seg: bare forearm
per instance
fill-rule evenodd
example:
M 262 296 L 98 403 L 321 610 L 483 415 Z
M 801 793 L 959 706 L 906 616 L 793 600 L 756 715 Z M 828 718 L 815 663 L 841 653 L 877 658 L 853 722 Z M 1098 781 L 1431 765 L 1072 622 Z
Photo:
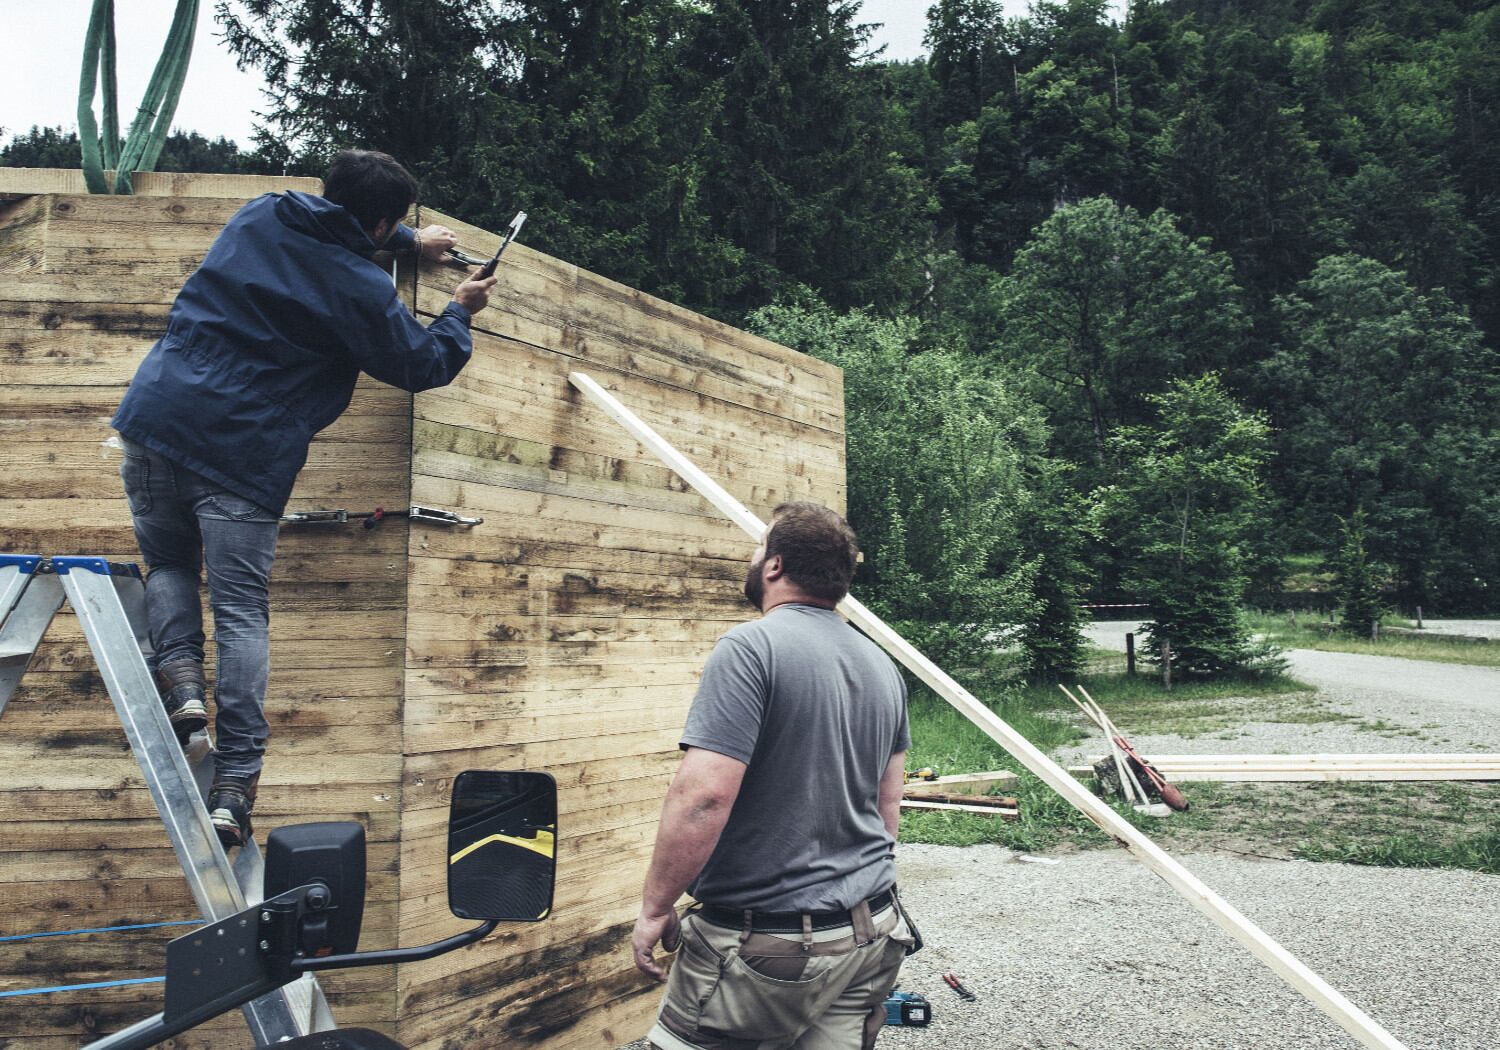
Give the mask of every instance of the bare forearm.
M 899 822 L 900 802 L 899 798 L 888 804 L 882 801 L 881 808 L 881 815 L 886 829 L 893 839 L 899 840 Z
M 892 756 L 888 763 L 881 780 L 878 802 L 880 814 L 887 830 L 893 839 L 899 839 L 899 826 L 900 804 L 905 788 L 905 762 L 906 752 L 902 751 Z
M 686 789 L 675 782 L 665 803 L 643 895 L 643 910 L 648 914 L 661 914 L 672 908 L 706 864 L 721 835 L 732 804 L 716 796 Z

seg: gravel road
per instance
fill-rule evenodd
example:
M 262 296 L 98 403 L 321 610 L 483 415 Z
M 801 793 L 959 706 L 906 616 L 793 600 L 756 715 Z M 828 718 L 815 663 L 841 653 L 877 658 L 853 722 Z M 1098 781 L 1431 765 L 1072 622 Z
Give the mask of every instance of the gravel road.
M 900 988 L 924 994 L 934 1004 L 935 1022 L 926 1029 L 885 1029 L 881 1046 L 938 1050 L 1048 1050 L 1074 1048 L 1137 1050 L 1291 1050 L 1357 1047 L 1358 1043 L 1122 850 L 1052 855 L 1057 864 L 1025 863 L 1003 848 L 902 845 L 897 853 L 904 898 L 929 945 L 906 962 Z M 1256 861 L 1215 854 L 1178 857 L 1193 872 L 1414 1050 L 1494 1050 L 1500 1046 L 1500 969 L 1493 964 L 1500 931 L 1500 878 L 1467 872 L 1381 869 L 1291 861 Z M 980 1001 L 964 1003 L 940 980 L 944 971 L 958 972 Z
M 1494 640 L 1500 640 L 1500 621 L 1487 620 L 1426 619 L 1423 627 L 1431 632 L 1465 635 L 1475 637 L 1482 637 Z
M 1241 702 L 1246 716 L 1234 733 L 1187 739 L 1176 736 L 1131 733 L 1127 724 L 1123 728 L 1143 753 L 1277 753 L 1500 752 L 1500 668 L 1485 667 L 1343 653 L 1296 649 L 1287 651 L 1290 674 L 1318 688 L 1319 694 L 1306 705 L 1327 713 L 1328 721 L 1274 721 L 1275 712 L 1255 701 Z M 1140 630 L 1135 622 L 1118 621 L 1094 623 L 1088 631 L 1094 644 L 1123 651 L 1125 632 Z M 1103 750 L 1101 741 L 1091 740 L 1058 756 L 1068 763 Z M 1500 625 L 1493 621 L 1468 621 L 1477 631 L 1483 623 L 1500 635 Z M 1108 710 L 1108 697 L 1098 696 L 1098 700 Z

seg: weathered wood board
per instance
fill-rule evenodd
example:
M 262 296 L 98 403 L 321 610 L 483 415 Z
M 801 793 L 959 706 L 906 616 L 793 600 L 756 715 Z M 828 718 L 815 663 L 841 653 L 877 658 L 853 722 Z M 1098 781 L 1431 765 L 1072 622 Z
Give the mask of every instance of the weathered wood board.
M 555 912 L 544 924 L 514 926 L 474 950 L 401 969 L 398 1038 L 419 1047 L 466 1045 L 617 1046 L 645 1034 L 660 990 L 633 970 L 628 944 L 662 797 L 678 759 L 676 743 L 704 658 L 722 632 L 752 614 L 740 596 L 749 546 L 738 531 L 608 419 L 583 404 L 566 381 L 569 371 L 585 365 L 765 514 L 785 499 L 809 498 L 844 509 L 842 378 L 836 369 L 515 244 L 505 255 L 491 306 L 474 319 L 475 357 L 455 384 L 414 398 L 412 500 L 486 518 L 473 531 L 412 534 L 409 561 L 406 710 L 407 789 L 403 796 L 401 937 L 415 942 L 462 928 L 426 888 L 439 876 L 446 785 L 464 767 L 521 765 L 554 773 L 560 784 L 559 882 Z M 464 270 L 430 265 L 418 276 L 417 307 L 426 316 L 442 310 Z M 424 212 L 420 221 L 447 224 L 473 255 L 492 253 L 499 238 L 438 213 Z
M 0 204 L 0 438 L 0 551 L 56 554 L 99 553 L 118 560 L 139 560 L 118 473 L 120 452 L 107 423 L 142 357 L 162 331 L 174 295 L 228 220 L 249 197 L 279 189 L 318 190 L 317 181 L 167 176 L 142 179 L 136 197 L 87 196 L 54 173 L 0 172 L 0 193 L 34 192 Z M 362 946 L 396 945 L 407 539 L 404 521 L 373 530 L 282 531 L 272 585 L 272 671 L 266 711 L 273 728 L 256 823 L 261 836 L 280 824 L 323 819 L 359 819 L 369 833 L 369 901 Z M 76 622 L 63 612 L 0 724 L 0 935 L 195 918 L 196 910 Z M 410 395 L 367 381 L 349 414 L 322 435 L 293 495 L 293 508 L 401 506 L 409 496 Z M 14 942 L 0 949 L 0 990 L 160 975 L 165 942 L 183 930 L 167 929 Z M 0 1046 L 73 1046 L 160 1009 L 160 984 L 0 1000 Z M 394 969 L 339 973 L 324 983 L 337 1017 L 395 1032 Z M 237 1013 L 177 1040 L 184 1047 L 252 1045 Z
M 491 306 L 474 319 L 475 357 L 454 385 L 415 396 L 363 381 L 348 414 L 318 438 L 293 498 L 293 509 L 430 505 L 486 519 L 475 529 L 414 525 L 283 529 L 273 581 L 271 740 L 257 823 L 261 835 L 280 824 L 313 819 L 362 819 L 370 832 L 370 893 L 362 948 L 422 943 L 464 928 L 446 909 L 443 831 L 452 776 L 465 768 L 524 768 L 551 771 L 560 785 L 560 869 L 555 911 L 545 923 L 507 926 L 481 945 L 424 963 L 332 975 L 325 983 L 340 1022 L 370 1025 L 417 1047 L 519 1043 L 553 1049 L 620 1046 L 646 1031 L 659 990 L 632 969 L 627 945 L 662 797 L 677 763 L 676 740 L 706 655 L 722 632 L 752 614 L 739 595 L 749 548 L 740 532 L 568 387 L 567 372 L 584 366 L 765 516 L 784 499 L 809 498 L 844 509 L 843 380 L 836 369 L 515 244 L 507 253 Z M 0 550 L 136 557 L 108 421 L 140 359 L 160 334 L 175 291 L 246 196 L 305 184 L 235 186 L 204 195 L 191 179 L 163 197 L 81 197 L 53 172 L 0 183 Z M 75 622 L 62 616 L 0 727 L 0 934 L 193 917 L 193 907 Z M 168 929 L 126 938 L 54 938 L 0 953 L 0 989 L 158 974 Z M 160 987 L 0 1001 L 0 1046 L 62 1047 L 159 1009 Z M 442 310 L 463 270 L 400 260 L 397 288 L 424 318 Z M 250 1045 L 237 1016 L 177 1041 L 183 1047 Z M 417 219 L 451 226 L 472 254 L 493 252 L 497 236 L 428 211 Z

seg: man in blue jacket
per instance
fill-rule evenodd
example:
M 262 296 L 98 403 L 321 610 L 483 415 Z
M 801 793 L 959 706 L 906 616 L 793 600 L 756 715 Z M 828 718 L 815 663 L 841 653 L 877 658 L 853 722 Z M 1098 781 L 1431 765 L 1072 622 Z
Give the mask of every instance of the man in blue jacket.
M 400 224 L 418 192 L 412 176 L 388 154 L 347 150 L 335 158 L 321 197 L 295 192 L 268 194 L 246 204 L 227 225 L 173 304 L 165 333 L 142 362 L 113 420 L 125 447 L 121 471 L 137 540 L 149 570 L 146 585 L 150 635 L 164 704 L 181 740 L 205 726 L 204 636 L 197 584 L 206 563 L 218 656 L 215 774 L 208 805 L 215 829 L 226 847 L 246 842 L 268 731 L 263 709 L 268 673 L 268 584 L 281 514 L 314 437 L 347 409 L 360 371 L 411 392 L 447 385 L 471 356 L 470 317 L 486 306 L 495 278 L 462 282 L 444 312 L 424 328 L 399 299 L 390 276 L 370 259 L 376 250 L 413 251 L 433 262 L 457 242 L 451 231 L 435 226 L 416 232 Z

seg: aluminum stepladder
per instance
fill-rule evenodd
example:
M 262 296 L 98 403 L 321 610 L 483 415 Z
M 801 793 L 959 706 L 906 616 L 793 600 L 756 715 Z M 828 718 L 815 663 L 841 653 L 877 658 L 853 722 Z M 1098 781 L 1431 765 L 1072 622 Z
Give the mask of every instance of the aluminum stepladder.
M 253 839 L 240 849 L 232 866 L 212 827 L 204 804 L 214 765 L 206 731 L 194 735 L 184 751 L 172 728 L 145 657 L 150 648 L 146 626 L 144 585 L 138 567 L 94 557 L 52 557 L 0 554 L 0 717 L 64 600 L 72 605 L 205 923 L 217 922 L 261 901 L 264 861 Z M 288 1038 L 337 1028 L 320 987 L 311 973 L 242 1007 L 256 1046 L 267 1046 Z M 124 1031 L 89 1044 L 90 1050 L 101 1050 L 155 1019 L 149 1018 Z

